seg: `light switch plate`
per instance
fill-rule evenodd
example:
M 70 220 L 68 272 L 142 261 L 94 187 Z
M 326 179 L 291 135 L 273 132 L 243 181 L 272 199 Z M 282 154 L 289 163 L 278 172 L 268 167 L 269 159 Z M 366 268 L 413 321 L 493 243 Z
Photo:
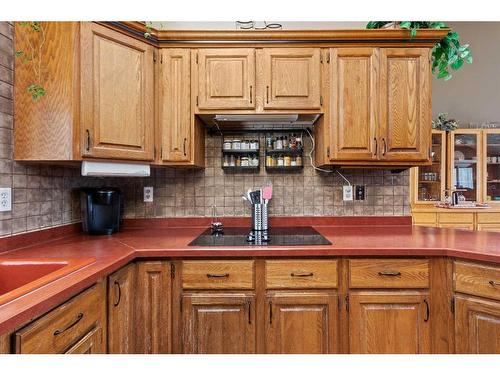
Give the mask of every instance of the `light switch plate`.
M 153 187 L 144 187 L 144 197 L 143 201 L 146 202 L 153 202 Z
M 12 209 L 12 189 L 10 188 L 0 188 L 0 212 L 11 211 Z
M 343 186 L 343 200 L 346 201 L 352 201 L 353 199 L 353 187 L 350 185 L 345 185 L 347 186 Z

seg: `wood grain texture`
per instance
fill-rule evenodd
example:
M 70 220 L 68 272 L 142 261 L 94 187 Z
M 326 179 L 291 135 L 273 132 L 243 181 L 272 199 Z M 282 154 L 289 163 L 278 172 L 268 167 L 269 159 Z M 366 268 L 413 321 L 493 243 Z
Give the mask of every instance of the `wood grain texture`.
M 256 349 L 255 345 L 256 341 L 255 332 L 255 295 L 249 292 L 243 293 L 226 292 L 222 293 L 211 293 L 196 292 L 184 294 L 182 298 L 183 308 L 183 318 L 184 332 L 183 341 L 184 353 L 195 354 L 246 354 L 255 353 Z
M 159 124 L 161 139 L 159 147 L 162 161 L 167 162 L 185 162 L 189 164 L 193 158 L 193 125 L 191 109 L 191 76 L 190 51 L 187 49 L 162 49 L 160 52 L 159 103 Z
M 263 100 L 263 105 L 265 109 L 321 109 L 321 77 L 320 48 L 263 48 L 261 58 L 257 63 L 262 66 L 263 76 L 263 81 L 259 88 L 259 95 Z
M 197 79 L 198 85 L 196 90 L 198 97 L 197 109 L 250 109 L 255 108 L 255 50 L 252 48 L 226 48 L 222 49 L 198 49 L 196 60 L 192 62 L 197 66 Z
M 254 289 L 254 261 L 250 260 L 209 260 L 207 261 L 182 261 L 182 285 L 183 289 Z
M 377 142 L 379 98 L 378 84 L 379 66 L 379 53 L 377 48 L 361 48 L 337 48 L 329 50 L 330 56 L 331 104 L 330 108 L 331 124 L 331 160 L 358 160 L 371 161 L 378 158 L 381 147 Z
M 431 134 L 431 72 L 429 60 L 429 48 L 381 48 L 380 53 L 380 116 L 381 122 L 380 135 L 381 151 L 380 158 L 389 161 L 430 161 L 429 153 Z
M 134 353 L 134 341 L 135 335 L 134 331 L 135 327 L 134 312 L 136 300 L 135 295 L 136 283 L 135 285 L 136 268 L 135 264 L 131 263 L 114 273 L 108 277 L 108 296 L 107 300 L 108 310 L 108 325 L 107 329 L 108 333 L 108 353 L 113 354 L 130 354 Z
M 23 354 L 55 354 L 64 352 L 77 342 L 93 328 L 106 326 L 105 307 L 105 288 L 98 284 L 82 293 L 38 319 L 19 331 L 15 333 L 16 347 L 16 353 Z M 105 341 L 103 341 L 103 347 L 105 351 Z M 106 340 L 103 336 L 100 340 Z M 104 335 L 104 331 L 100 332 Z
M 266 260 L 265 264 L 266 274 L 266 289 L 277 289 L 290 288 L 294 289 L 307 288 L 336 288 L 338 279 L 337 268 L 337 260 Z
M 458 261 L 454 261 L 454 281 L 455 291 L 467 294 L 500 300 L 500 267 L 490 266 L 479 264 Z
M 350 353 L 359 354 L 415 354 L 430 353 L 431 349 L 430 332 L 430 321 L 425 322 L 426 308 L 424 300 L 428 299 L 428 294 L 417 292 L 381 292 L 371 291 L 369 292 L 354 292 L 350 294 L 349 305 L 349 341 Z
M 337 296 L 336 292 L 317 291 L 283 292 L 268 292 L 267 299 L 269 310 L 266 318 L 266 353 L 275 354 L 319 354 L 338 353 L 339 333 L 338 309 Z
M 0 354 L 9 354 L 12 352 L 11 345 L 11 334 L 9 333 L 4 334 L 0 335 Z
M 456 353 L 463 354 L 500 354 L 500 303 L 466 296 L 457 296 L 455 302 L 455 343 Z
M 142 261 L 137 263 L 136 288 L 136 296 L 135 303 L 136 309 L 135 340 L 136 352 L 146 354 L 171 353 L 171 347 L 171 270 L 170 263 L 166 261 Z
M 105 353 L 105 344 L 103 340 L 103 333 L 102 335 L 103 328 L 99 326 L 93 329 L 79 341 L 64 353 L 67 354 L 101 354 Z
M 41 78 L 40 83 L 31 63 L 23 63 L 22 58 L 15 58 L 14 104 L 14 160 L 47 160 L 51 161 L 68 160 L 79 157 L 78 153 L 79 149 L 74 146 L 74 140 L 78 139 L 79 113 L 79 33 L 79 22 L 41 22 L 45 35 L 45 39 L 41 54 Z M 30 44 L 36 46 L 41 43 L 42 33 L 27 32 L 26 28 L 15 23 L 15 49 L 30 55 Z M 34 102 L 26 87 L 34 83 L 42 85 L 46 91 L 46 95 Z
M 81 23 L 81 125 L 82 151 L 84 156 L 89 157 L 130 160 L 153 160 L 154 112 L 154 47 L 94 23 Z
M 349 286 L 352 288 L 429 288 L 429 261 L 426 259 L 355 259 L 349 261 Z

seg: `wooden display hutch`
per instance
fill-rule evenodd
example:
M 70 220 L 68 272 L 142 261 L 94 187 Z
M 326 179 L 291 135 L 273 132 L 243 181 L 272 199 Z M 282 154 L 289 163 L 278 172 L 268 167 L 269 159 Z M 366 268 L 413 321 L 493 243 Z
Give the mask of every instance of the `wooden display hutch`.
M 452 132 L 447 132 L 436 130 L 432 130 L 432 165 L 412 168 L 410 174 L 410 188 L 412 213 L 414 225 L 475 230 L 500 231 L 500 129 L 458 129 Z M 489 204 L 489 208 L 455 208 L 451 209 L 434 207 L 436 203 L 444 200 L 446 193 L 459 189 L 467 201 Z

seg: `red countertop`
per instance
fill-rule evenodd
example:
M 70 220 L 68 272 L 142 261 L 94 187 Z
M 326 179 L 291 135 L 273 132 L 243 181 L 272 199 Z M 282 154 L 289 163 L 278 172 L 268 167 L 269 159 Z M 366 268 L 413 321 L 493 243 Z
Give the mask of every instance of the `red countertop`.
M 133 260 L 140 258 L 241 257 L 352 256 L 446 256 L 481 261 L 500 263 L 500 233 L 417 227 L 409 225 L 409 218 L 364 218 L 336 220 L 303 218 L 299 219 L 273 219 L 270 226 L 311 225 L 333 244 L 326 246 L 282 246 L 202 247 L 187 247 L 189 243 L 207 228 L 210 219 L 165 219 L 128 222 L 123 231 L 112 236 L 91 236 L 58 230 L 58 233 L 65 233 L 67 237 L 51 240 L 47 233 L 38 235 L 29 234 L 34 242 L 39 238 L 45 242 L 29 246 L 25 237 L 20 238 L 19 244 L 26 247 L 0 252 L 0 259 L 25 259 L 38 258 L 55 259 L 94 258 L 95 262 L 0 306 L 0 334 L 11 331 L 56 306 Z M 248 219 L 227 219 L 225 225 L 242 226 L 247 224 Z M 8 246 L 13 247 L 14 239 L 8 238 Z

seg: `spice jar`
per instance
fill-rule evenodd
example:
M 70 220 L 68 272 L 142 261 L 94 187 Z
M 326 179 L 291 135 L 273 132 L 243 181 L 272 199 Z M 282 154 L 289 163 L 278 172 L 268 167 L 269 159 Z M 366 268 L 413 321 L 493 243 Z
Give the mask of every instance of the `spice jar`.
M 296 165 L 298 166 L 302 166 L 302 157 L 300 156 L 296 156 Z
M 267 155 L 266 158 L 266 166 L 271 166 L 272 168 L 273 164 L 273 157 L 271 155 Z
M 236 156 L 235 163 L 235 164 L 237 167 L 241 166 L 241 160 L 240 156 Z
M 289 155 L 285 155 L 284 158 L 284 166 L 287 167 L 291 166 L 291 156 Z
M 240 150 L 241 148 L 241 140 L 238 140 L 236 139 L 232 141 L 232 149 L 236 150 Z
M 231 153 L 229 160 L 229 166 L 234 167 L 235 165 L 235 156 L 232 154 Z
M 250 148 L 250 142 L 247 140 L 241 142 L 241 149 L 244 150 L 249 150 Z
M 250 143 L 250 149 L 255 150 L 259 149 L 259 144 L 258 140 L 252 140 Z
M 226 167 L 230 165 L 229 157 L 230 156 L 226 154 L 225 156 L 224 154 L 223 165 L 225 167 Z
M 242 167 L 248 167 L 249 165 L 249 157 L 245 156 L 243 157 L 241 157 L 241 161 L 240 163 Z
M 290 166 L 295 167 L 293 166 L 297 166 L 296 157 L 294 157 L 291 159 L 291 163 Z
M 284 166 L 284 159 L 283 155 L 279 155 L 277 161 L 277 166 Z
M 223 144 L 223 149 L 226 150 L 231 150 L 232 146 L 232 141 L 230 140 L 225 140 Z

